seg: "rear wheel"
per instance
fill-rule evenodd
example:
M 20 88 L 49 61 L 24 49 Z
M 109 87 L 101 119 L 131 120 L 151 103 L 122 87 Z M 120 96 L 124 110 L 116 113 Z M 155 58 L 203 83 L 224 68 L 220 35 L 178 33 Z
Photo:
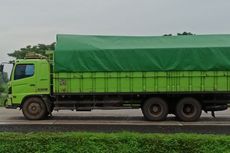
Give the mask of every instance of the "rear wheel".
M 41 99 L 37 97 L 32 97 L 28 99 L 24 102 L 24 103 L 22 107 L 22 111 L 25 118 L 31 120 L 37 120 L 44 119 L 47 114 L 49 114 L 46 112 L 48 112 L 45 104 L 42 99 Z
M 168 114 L 168 106 L 166 102 L 167 101 L 165 101 L 161 98 L 151 98 L 147 100 L 146 100 L 143 105 L 142 108 L 142 112 L 145 118 L 146 119 L 152 121 L 160 121 L 165 120 Z
M 199 101 L 193 98 L 183 98 L 183 99 L 179 101 L 176 107 L 176 117 L 181 120 L 184 121 L 188 122 L 192 121 L 196 121 L 200 118 L 202 110 L 202 108 Z

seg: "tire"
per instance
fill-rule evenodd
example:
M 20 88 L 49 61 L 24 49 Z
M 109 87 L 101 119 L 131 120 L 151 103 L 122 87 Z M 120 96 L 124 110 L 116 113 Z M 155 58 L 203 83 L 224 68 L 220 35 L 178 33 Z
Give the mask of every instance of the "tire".
M 168 114 L 168 106 L 166 102 L 167 101 L 165 101 L 161 98 L 151 98 L 147 100 L 146 100 L 143 105 L 142 108 L 142 112 L 144 116 L 145 119 L 151 121 L 160 121 L 165 120 Z
M 45 104 L 42 99 L 36 97 L 32 97 L 28 99 L 24 102 L 24 103 L 22 107 L 22 111 L 25 118 L 29 120 L 40 120 L 45 118 L 48 113 L 47 108 Z
M 193 98 L 189 98 L 191 97 L 187 98 L 184 98 L 178 102 L 177 106 L 176 107 L 176 117 L 180 120 L 187 122 L 197 121 L 200 117 L 202 112 L 202 108 L 200 102 L 197 100 Z

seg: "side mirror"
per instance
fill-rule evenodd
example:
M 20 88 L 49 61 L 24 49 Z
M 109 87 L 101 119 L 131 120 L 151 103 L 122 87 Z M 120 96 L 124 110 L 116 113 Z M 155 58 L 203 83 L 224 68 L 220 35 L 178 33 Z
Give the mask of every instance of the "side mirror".
M 1 64 L 0 67 L 0 72 L 3 72 L 4 67 L 5 66 Z

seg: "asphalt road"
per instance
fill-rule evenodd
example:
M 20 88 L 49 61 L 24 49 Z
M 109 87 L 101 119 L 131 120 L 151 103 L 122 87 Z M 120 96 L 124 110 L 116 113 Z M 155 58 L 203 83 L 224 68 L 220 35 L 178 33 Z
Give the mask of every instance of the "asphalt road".
M 142 115 L 141 110 L 137 109 L 133 110 L 94 110 L 90 112 L 84 112 L 64 111 L 54 112 L 52 117 L 46 120 L 34 121 L 29 121 L 24 118 L 20 110 L 13 110 L 2 108 L 0 108 L 0 131 L 30 132 L 35 131 L 82 131 L 105 132 L 130 131 L 150 133 L 154 133 L 158 132 L 163 133 L 189 133 L 222 134 L 230 134 L 230 110 L 216 113 L 216 118 L 212 118 L 211 114 L 207 114 L 203 113 L 201 119 L 196 122 L 184 122 L 176 121 L 174 116 L 170 115 L 166 121 L 159 122 L 155 122 L 145 121 Z

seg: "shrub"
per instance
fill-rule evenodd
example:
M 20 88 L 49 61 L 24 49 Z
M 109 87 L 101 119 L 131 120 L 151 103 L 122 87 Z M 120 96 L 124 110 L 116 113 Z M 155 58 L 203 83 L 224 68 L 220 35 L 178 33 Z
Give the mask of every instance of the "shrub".
M 111 153 L 115 152 L 128 153 L 174 153 L 172 152 L 187 153 L 215 153 L 230 152 L 230 136 L 206 135 L 184 134 L 149 134 L 127 133 L 115 133 L 111 134 L 95 133 L 29 133 L 25 134 L 21 133 L 0 133 L 0 152 L 24 152 L 58 152 L 62 153 L 66 152 L 93 153 Z

